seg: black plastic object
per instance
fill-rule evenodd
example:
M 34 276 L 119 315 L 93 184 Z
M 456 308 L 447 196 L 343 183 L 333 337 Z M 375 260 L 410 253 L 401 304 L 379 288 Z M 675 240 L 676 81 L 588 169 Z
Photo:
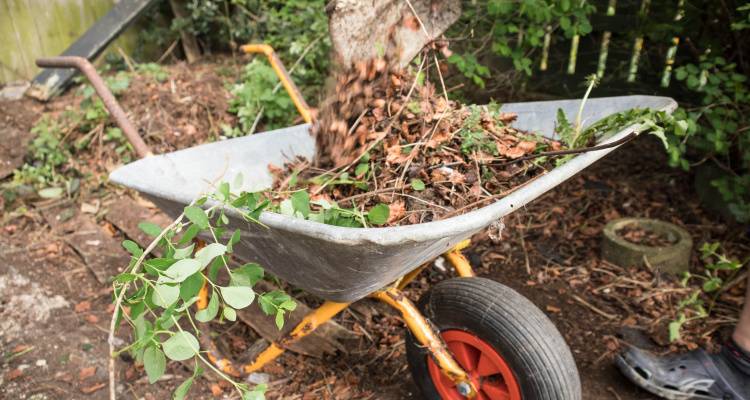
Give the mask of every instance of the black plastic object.
M 635 347 L 631 347 L 616 358 L 616 363 L 621 372 L 639 387 L 666 399 L 681 400 L 695 399 L 700 400 L 750 400 L 750 379 L 731 364 L 724 354 L 708 354 L 702 348 L 686 353 L 661 357 Z

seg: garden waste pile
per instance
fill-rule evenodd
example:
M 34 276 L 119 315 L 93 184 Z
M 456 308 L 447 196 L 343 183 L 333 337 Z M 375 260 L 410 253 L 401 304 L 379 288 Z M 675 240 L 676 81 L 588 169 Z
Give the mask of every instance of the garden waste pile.
M 517 160 L 523 156 L 549 150 L 559 150 L 562 144 L 537 135 L 515 129 L 511 126 L 517 115 L 500 112 L 499 105 L 465 105 L 449 99 L 442 85 L 433 83 L 428 75 L 430 68 L 425 67 L 426 58 L 418 59 L 406 68 L 395 67 L 383 57 L 363 62 L 357 62 L 337 74 L 329 96 L 323 102 L 312 130 L 319 150 L 314 161 L 299 159 L 282 166 L 268 166 L 275 177 L 274 187 L 267 194 L 281 213 L 341 226 L 406 225 L 444 219 L 487 205 L 544 172 L 550 161 L 543 157 L 532 160 Z M 438 71 L 435 81 L 442 82 L 442 77 Z

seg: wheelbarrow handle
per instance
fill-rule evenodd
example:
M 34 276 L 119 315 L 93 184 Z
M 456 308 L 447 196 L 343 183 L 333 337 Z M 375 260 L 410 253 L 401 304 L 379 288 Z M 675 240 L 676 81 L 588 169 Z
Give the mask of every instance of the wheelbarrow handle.
M 36 60 L 37 67 L 46 68 L 76 68 L 86 76 L 96 92 L 102 100 L 105 106 L 123 132 L 125 136 L 133 147 L 138 157 L 143 158 L 153 154 L 149 148 L 140 136 L 137 130 L 128 119 L 125 113 L 92 64 L 86 58 L 74 56 L 57 56 L 59 57 L 41 58 Z
M 248 44 L 241 46 L 241 51 L 247 54 L 258 53 L 263 53 L 268 59 L 271 65 L 282 84 L 289 95 L 298 111 L 306 123 L 311 123 L 313 118 L 310 108 L 302 96 L 298 88 L 292 80 L 283 64 L 271 46 L 264 44 Z

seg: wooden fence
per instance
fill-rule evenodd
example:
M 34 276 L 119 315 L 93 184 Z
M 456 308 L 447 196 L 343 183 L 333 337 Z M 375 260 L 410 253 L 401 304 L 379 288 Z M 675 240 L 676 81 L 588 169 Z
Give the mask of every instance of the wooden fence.
M 39 70 L 34 64 L 34 60 L 39 57 L 59 55 L 94 23 L 98 19 L 109 11 L 116 0 L 0 0 L 0 84 L 23 80 L 31 80 Z M 133 48 L 136 34 L 132 31 L 124 34 L 113 45 L 128 49 Z

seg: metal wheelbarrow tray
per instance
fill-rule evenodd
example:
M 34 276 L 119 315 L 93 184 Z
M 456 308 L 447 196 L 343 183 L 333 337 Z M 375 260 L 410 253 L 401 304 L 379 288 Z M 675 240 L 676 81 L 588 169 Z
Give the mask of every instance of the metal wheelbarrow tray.
M 442 220 L 407 226 L 376 228 L 350 228 L 327 225 L 264 211 L 259 220 L 266 226 L 247 222 L 229 209 L 230 228 L 242 230 L 241 241 L 235 245 L 235 254 L 244 259 L 257 262 L 276 276 L 310 293 L 335 302 L 353 302 L 372 293 L 450 249 L 463 240 L 540 196 L 616 149 L 620 146 L 581 154 L 496 202 L 467 213 Z M 244 178 L 242 188 L 232 187 L 233 191 L 260 191 L 271 186 L 272 178 L 267 168 L 269 164 L 280 166 L 297 156 L 312 158 L 315 146 L 314 140 L 308 133 L 309 125 L 305 124 L 239 138 L 224 140 L 166 154 L 144 158 L 115 170 L 110 176 L 112 182 L 135 189 L 173 217 L 180 214 L 184 206 L 205 192 L 212 191 L 212 182 L 231 181 L 240 173 Z M 519 114 L 514 127 L 553 138 L 557 110 L 561 109 L 569 116 L 576 114 L 581 100 L 562 100 L 505 104 L 501 111 Z M 650 96 L 623 96 L 589 99 L 583 113 L 584 126 L 589 125 L 611 114 L 634 108 L 642 108 L 671 112 L 678 106 L 671 98 Z M 628 135 L 636 126 L 629 126 L 602 143 L 614 142 Z

